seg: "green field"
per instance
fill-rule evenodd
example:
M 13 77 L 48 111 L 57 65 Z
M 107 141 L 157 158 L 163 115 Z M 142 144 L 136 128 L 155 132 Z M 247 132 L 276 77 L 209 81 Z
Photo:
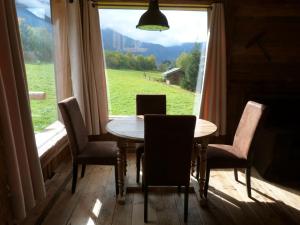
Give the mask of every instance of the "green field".
M 43 64 L 39 65 L 31 64 L 26 64 L 26 71 L 29 91 L 42 91 L 46 93 L 46 100 L 30 100 L 32 115 L 33 123 L 35 132 L 41 131 L 45 129 L 50 124 L 57 120 L 57 105 L 55 89 L 54 64 Z
M 108 79 L 108 83 L 110 104 L 109 107 L 110 111 L 110 115 L 130 115 L 135 114 L 135 97 L 137 93 L 144 94 L 166 94 L 167 98 L 167 114 L 192 114 L 193 110 L 194 100 L 194 93 L 189 91 L 184 90 L 177 86 L 165 85 L 167 84 L 155 81 L 151 81 L 154 76 L 156 78 L 160 77 L 160 73 L 156 72 L 146 72 L 146 78 L 145 80 L 144 72 L 138 71 L 115 70 L 107 69 Z M 147 79 L 150 77 L 150 80 Z
M 109 110 L 110 115 L 131 115 L 135 114 L 135 98 L 136 94 L 167 94 L 167 114 L 192 114 L 194 102 L 194 93 L 189 91 L 184 90 L 177 86 L 166 85 L 165 83 L 157 82 L 161 77 L 159 72 L 147 72 L 124 70 L 117 70 L 107 69 L 107 78 L 109 94 Z M 45 100 L 31 100 L 31 108 L 35 132 L 45 129 L 48 125 L 57 120 L 57 106 L 55 94 L 55 86 L 54 69 L 53 64 L 43 64 L 39 65 L 27 64 L 26 68 L 29 91 L 42 91 L 46 92 L 47 96 Z

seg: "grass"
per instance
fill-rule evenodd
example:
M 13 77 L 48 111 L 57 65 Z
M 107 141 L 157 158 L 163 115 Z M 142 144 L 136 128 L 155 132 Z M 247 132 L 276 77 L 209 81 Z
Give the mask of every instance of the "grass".
M 149 72 L 126 70 L 117 70 L 107 69 L 108 91 L 109 89 L 109 115 L 135 115 L 135 98 L 136 94 L 166 94 L 167 98 L 167 114 L 192 114 L 194 102 L 194 93 L 189 91 L 184 90 L 177 86 L 171 85 L 166 85 L 165 83 L 157 82 L 161 77 L 160 72 Z M 35 132 L 41 131 L 53 122 L 57 120 L 57 104 L 55 90 L 54 64 L 43 64 L 37 65 L 31 64 L 27 64 L 26 67 L 28 86 L 30 91 L 43 91 L 47 95 L 45 100 L 30 100 L 34 128 Z
M 148 77 L 152 77 L 157 78 L 161 76 L 159 72 L 146 72 L 147 78 L 144 77 L 144 72 L 140 71 L 122 70 L 117 70 L 107 69 L 110 104 L 109 107 L 111 115 L 131 115 L 135 114 L 135 98 L 136 94 L 166 94 L 167 98 L 167 114 L 192 114 L 193 110 L 194 100 L 195 93 L 185 90 L 184 90 L 177 86 L 173 85 L 168 85 L 164 83 L 151 80 L 153 79 L 148 80 Z
M 29 91 L 42 91 L 46 93 L 46 100 L 32 100 L 30 101 L 32 116 L 33 123 L 35 132 L 41 131 L 45 129 L 50 124 L 57 120 L 57 105 L 55 89 L 55 85 L 54 66 L 53 64 L 26 64 L 26 70 L 28 86 Z

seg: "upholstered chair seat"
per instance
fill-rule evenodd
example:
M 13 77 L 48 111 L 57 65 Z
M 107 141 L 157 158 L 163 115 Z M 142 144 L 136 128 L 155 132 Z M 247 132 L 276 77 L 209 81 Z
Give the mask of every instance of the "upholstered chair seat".
M 78 163 L 94 164 L 109 165 L 114 165 L 116 161 L 117 153 L 117 149 L 118 151 L 117 145 L 115 142 L 105 141 L 101 142 L 95 141 L 93 142 L 88 142 L 84 148 L 83 148 L 82 152 L 77 155 L 77 159 Z M 98 150 L 101 149 L 101 151 Z
M 252 161 L 253 156 L 255 147 L 253 145 L 253 139 L 257 132 L 257 128 L 262 118 L 265 107 L 264 105 L 251 101 L 249 101 L 245 107 L 237 128 L 232 145 L 216 144 L 212 144 L 208 145 L 207 154 L 206 179 L 204 190 L 204 195 L 207 196 L 208 187 L 210 172 L 211 169 L 218 168 L 216 169 L 225 168 L 233 168 L 234 170 L 235 179 L 238 181 L 238 177 L 237 168 L 246 168 L 246 181 L 247 191 L 248 197 L 251 197 L 251 185 L 250 181 Z M 199 172 L 199 164 L 197 169 Z
M 208 146 L 207 155 L 208 166 L 212 168 L 234 168 L 232 167 L 240 168 L 244 168 L 247 164 L 247 159 L 243 158 L 243 157 L 238 155 L 238 152 L 233 149 L 233 146 L 229 145 L 224 145 L 220 144 L 216 145 L 212 144 Z
M 75 97 L 70 97 L 58 103 L 59 108 L 62 115 L 66 130 L 70 146 L 73 168 L 72 193 L 74 193 L 76 189 L 78 166 L 80 163 L 82 166 L 81 177 L 83 177 L 85 172 L 86 165 L 92 164 L 97 165 L 113 165 L 115 168 L 115 176 L 116 194 L 118 194 L 117 175 L 118 177 L 117 162 L 117 147 L 116 142 L 108 141 L 90 141 L 95 136 L 89 135 L 86 127 L 77 101 Z

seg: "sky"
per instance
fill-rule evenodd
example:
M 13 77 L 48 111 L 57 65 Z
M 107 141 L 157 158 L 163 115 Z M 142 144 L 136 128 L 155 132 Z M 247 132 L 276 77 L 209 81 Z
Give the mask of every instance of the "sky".
M 180 45 L 181 43 L 190 42 L 202 42 L 206 40 L 207 20 L 207 15 L 205 11 L 185 11 L 165 10 L 161 10 L 165 15 L 167 17 L 170 29 L 165 31 L 146 31 L 137 29 L 136 26 L 140 17 L 146 10 L 114 9 L 99 9 L 100 25 L 102 29 L 110 28 L 124 35 L 139 41 L 160 44 L 164 46 Z M 16 0 L 16 2 L 26 6 L 35 15 L 43 19 L 47 16 L 50 17 L 50 0 Z
M 38 17 L 44 19 L 45 17 L 46 16 L 50 18 L 51 14 L 50 9 L 50 0 L 16 0 L 16 5 L 21 4 L 28 8 L 28 10 Z
M 205 41 L 207 32 L 207 15 L 205 11 L 185 11 L 165 10 L 161 10 L 166 17 L 167 17 L 170 29 L 165 31 L 146 31 L 137 29 L 136 26 L 138 22 L 140 17 L 146 10 L 100 9 L 99 11 L 100 23 L 101 29 L 109 28 L 114 30 L 124 35 L 139 41 L 148 42 L 162 45 L 167 46 L 179 45 L 186 42 L 201 42 Z

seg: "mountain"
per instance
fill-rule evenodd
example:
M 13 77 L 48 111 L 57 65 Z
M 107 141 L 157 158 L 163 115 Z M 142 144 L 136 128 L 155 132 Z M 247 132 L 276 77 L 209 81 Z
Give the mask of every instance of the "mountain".
M 195 44 L 196 43 L 186 43 L 179 45 L 167 47 L 157 44 L 143 42 L 130 38 L 115 31 L 111 29 L 102 29 L 102 39 L 105 50 L 112 51 L 130 52 L 134 54 L 137 54 L 145 56 L 149 55 L 153 55 L 157 58 L 157 63 L 159 64 L 166 60 L 174 61 L 183 52 L 188 52 L 192 50 Z
M 145 56 L 152 55 L 156 56 L 157 64 L 163 63 L 162 62 L 167 60 L 172 61 L 176 60 L 179 55 L 183 52 L 188 52 L 192 50 L 195 44 L 196 43 L 185 43 L 180 45 L 167 47 L 157 44 L 142 42 L 131 38 L 121 34 L 111 29 L 102 29 L 102 37 L 104 49 L 110 51 L 131 52 L 131 53 Z M 32 13 L 26 6 L 19 3 L 16 3 L 17 9 L 18 18 L 21 18 L 27 24 L 33 27 L 42 27 L 46 28 L 50 33 L 52 29 L 51 18 L 45 16 L 45 18 L 41 18 Z
M 32 13 L 27 7 L 19 3 L 16 3 L 17 13 L 18 18 L 24 20 L 24 22 L 32 27 L 36 27 L 34 28 L 41 27 L 45 28 L 49 31 L 53 30 L 52 29 L 51 18 L 45 16 L 45 18 L 41 18 Z

